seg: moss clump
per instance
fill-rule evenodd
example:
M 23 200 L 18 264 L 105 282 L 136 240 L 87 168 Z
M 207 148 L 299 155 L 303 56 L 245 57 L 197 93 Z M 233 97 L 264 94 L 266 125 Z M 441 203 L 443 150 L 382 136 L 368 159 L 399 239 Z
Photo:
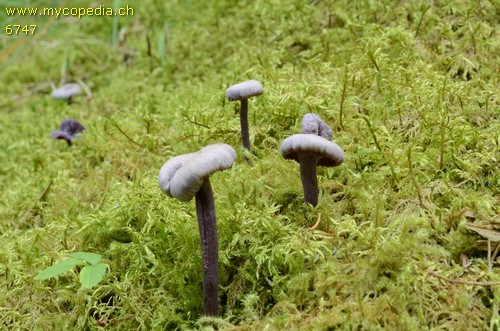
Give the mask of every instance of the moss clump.
M 492 222 L 498 215 L 500 129 L 498 92 L 500 64 L 496 33 L 498 12 L 492 2 L 482 0 L 471 2 L 446 0 L 429 3 L 378 1 L 263 1 L 245 2 L 224 1 L 164 3 L 155 0 L 131 4 L 136 14 L 126 17 L 34 18 L 40 29 L 35 35 L 2 37 L 0 83 L 0 183 L 0 235 L 3 243 L 0 252 L 0 325 L 7 329 L 112 329 L 210 329 L 215 323 L 220 329 L 409 330 L 436 329 L 479 330 L 499 328 L 499 288 L 447 282 L 430 274 L 454 280 L 499 281 L 497 261 L 489 274 L 485 253 L 475 248 L 475 235 L 461 228 L 462 222 Z M 225 91 L 232 83 L 253 78 L 263 83 L 266 93 L 250 102 L 252 156 L 238 149 L 238 160 L 232 169 L 212 176 L 220 239 L 220 319 L 201 318 L 202 287 L 201 254 L 194 206 L 163 197 L 157 182 L 158 170 L 167 159 L 219 141 L 240 147 L 238 106 L 225 101 Z M 318 207 L 304 206 L 298 166 L 279 157 L 279 147 L 284 138 L 299 132 L 302 114 L 316 112 L 333 128 L 334 141 L 343 148 L 347 159 L 341 167 L 318 170 L 320 193 Z M 76 251 L 99 253 L 110 268 L 103 281 L 90 291 L 79 287 L 77 270 L 43 282 L 33 280 L 35 274 Z M 70 105 L 50 98 L 51 84 L 83 80 L 92 92 L 91 100 L 81 96 Z M 63 142 L 50 139 L 50 132 L 63 118 L 75 118 L 88 129 L 70 148 Z M 7 23 L 17 24 L 16 17 L 6 17 L 2 3 L 0 13 Z M 462 266 L 461 255 L 467 255 L 470 265 Z M 89 6 L 83 0 L 70 6 Z M 252 167 L 244 162 L 245 155 L 252 160 Z M 47 6 L 39 0 L 29 6 Z

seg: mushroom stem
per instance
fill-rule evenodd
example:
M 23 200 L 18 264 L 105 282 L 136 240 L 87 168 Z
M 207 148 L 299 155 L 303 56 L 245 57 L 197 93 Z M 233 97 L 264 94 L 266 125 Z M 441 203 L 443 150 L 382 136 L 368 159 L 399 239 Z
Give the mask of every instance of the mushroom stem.
M 300 170 L 301 174 L 301 179 L 304 191 L 304 201 L 316 207 L 318 203 L 318 192 L 317 169 L 317 158 L 312 155 L 308 154 L 299 155 Z
M 218 316 L 218 240 L 216 218 L 213 195 L 212 190 L 208 176 L 204 181 L 200 189 L 195 196 L 197 215 L 199 226 L 202 248 L 202 259 L 204 276 L 203 289 L 204 314 L 208 316 Z
M 248 122 L 248 99 L 241 99 L 240 116 L 242 139 L 243 147 L 249 151 L 250 151 L 249 129 Z

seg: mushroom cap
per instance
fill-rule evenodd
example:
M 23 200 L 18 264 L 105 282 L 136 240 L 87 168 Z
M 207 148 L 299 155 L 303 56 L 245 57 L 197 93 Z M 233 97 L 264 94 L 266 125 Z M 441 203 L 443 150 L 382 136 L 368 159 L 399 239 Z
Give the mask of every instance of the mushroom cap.
M 229 145 L 221 143 L 208 145 L 197 152 L 176 156 L 165 163 L 160 170 L 159 177 L 159 183 L 160 187 L 165 194 L 181 201 L 188 202 L 194 197 L 201 187 L 205 179 L 216 171 L 223 170 L 230 168 L 236 159 L 236 154 L 233 148 Z
M 318 158 L 318 165 L 323 166 L 332 167 L 340 165 L 344 159 L 344 151 L 336 144 L 319 136 L 310 134 L 295 134 L 285 139 L 281 146 L 280 152 L 285 159 L 292 159 L 300 163 L 300 157 L 304 155 L 309 155 Z
M 331 128 L 323 121 L 319 115 L 312 113 L 308 113 L 303 116 L 302 123 L 302 129 L 301 133 L 306 134 L 314 134 L 322 137 L 331 141 L 333 136 Z
M 85 130 L 85 128 L 81 123 L 74 119 L 69 118 L 62 121 L 60 125 L 60 131 L 63 131 L 68 133 L 72 136 Z
M 76 95 L 78 95 L 82 94 L 82 89 L 78 83 L 68 83 L 63 85 L 59 88 L 53 91 L 52 90 L 51 96 L 55 99 L 68 99 Z
M 71 142 L 72 139 L 75 139 L 75 135 L 85 130 L 85 128 L 81 123 L 74 119 L 69 118 L 71 119 L 66 119 L 61 122 L 59 130 L 52 131 L 50 136 L 54 139 L 63 139 L 67 141 L 67 142 Z
M 232 101 L 246 99 L 250 97 L 263 94 L 264 90 L 260 82 L 253 80 L 249 80 L 236 84 L 230 87 L 226 90 L 227 100 Z
M 54 139 L 60 139 L 64 140 L 70 143 L 73 138 L 71 135 L 64 131 L 58 130 L 56 130 L 51 132 L 51 137 Z

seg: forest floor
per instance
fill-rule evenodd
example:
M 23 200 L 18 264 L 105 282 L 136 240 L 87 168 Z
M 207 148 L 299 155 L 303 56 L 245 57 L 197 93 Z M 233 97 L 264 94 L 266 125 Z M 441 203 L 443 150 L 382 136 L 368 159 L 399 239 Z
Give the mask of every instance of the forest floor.
M 114 0 L 113 8 L 133 8 L 124 16 L 7 15 L 7 9 L 26 4 L 17 0 L 0 4 L 0 228 L 0 329 L 17 330 L 186 330 L 194 329 L 249 330 L 492 330 L 500 329 L 500 280 L 498 252 L 500 170 L 500 75 L 499 1 L 495 0 L 375 1 L 284 0 L 136 1 Z M 175 156 L 196 151 L 212 143 L 227 143 L 235 149 L 238 157 L 232 168 L 211 175 L 219 238 L 219 317 L 203 317 L 201 247 L 194 201 L 184 203 L 163 194 L 158 184 L 158 172 L 164 163 Z M 319 202 L 316 208 L 304 203 L 299 164 L 281 157 L 280 146 L 284 139 L 300 131 L 303 114 L 316 113 L 333 129 L 333 141 L 343 149 L 346 160 L 336 168 L 318 167 Z M 226 100 L 225 90 L 232 85 L 250 79 L 259 80 L 266 92 L 249 100 L 251 154 L 241 148 L 239 103 Z M 63 140 L 51 139 L 51 134 L 66 117 L 80 121 L 86 129 L 69 147 Z M 70 261 L 75 252 L 93 253 L 97 260 L 66 266 L 66 271 L 42 280 L 36 275 L 62 261 Z M 84 92 L 69 102 L 52 99 L 51 92 L 63 83 L 77 82 Z M 56 0 L 58 8 L 101 8 L 93 2 Z M 44 1 L 31 1 L 30 6 L 43 11 Z M 99 261 L 107 266 L 99 272 L 91 268 Z M 36 24 L 35 32 L 22 29 Z

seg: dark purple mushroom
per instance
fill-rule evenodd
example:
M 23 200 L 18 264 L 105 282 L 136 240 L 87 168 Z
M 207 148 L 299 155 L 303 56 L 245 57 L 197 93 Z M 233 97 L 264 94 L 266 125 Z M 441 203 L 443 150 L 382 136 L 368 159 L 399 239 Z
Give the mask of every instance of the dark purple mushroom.
M 248 118 L 248 98 L 259 95 L 263 94 L 264 90 L 260 82 L 253 80 L 249 80 L 234 85 L 230 87 L 226 90 L 226 96 L 229 101 L 233 101 L 240 100 L 241 104 L 240 109 L 240 121 L 241 127 L 242 141 L 243 147 L 249 151 L 251 150 L 249 137 Z
M 285 139 L 281 146 L 281 154 L 286 159 L 292 159 L 299 162 L 302 182 L 304 191 L 304 201 L 314 206 L 317 206 L 318 200 L 317 166 L 325 166 L 332 167 L 340 165 L 343 162 L 344 156 L 343 150 L 338 145 L 319 136 L 311 134 L 296 134 Z
M 204 314 L 208 316 L 218 316 L 218 240 L 216 218 L 213 194 L 208 176 L 217 171 L 230 168 L 236 159 L 236 154 L 233 148 L 226 144 L 213 144 L 205 147 L 198 152 L 181 155 L 173 158 L 166 162 L 162 167 L 159 174 L 159 185 L 164 193 L 186 203 L 195 197 L 197 215 L 202 247 L 202 254 L 204 277 L 203 288 Z
M 51 132 L 51 137 L 54 139 L 60 139 L 65 140 L 70 147 L 72 144 L 72 140 L 75 139 L 77 134 L 85 130 L 84 126 L 76 120 L 72 119 L 64 119 L 60 125 L 60 129 Z

